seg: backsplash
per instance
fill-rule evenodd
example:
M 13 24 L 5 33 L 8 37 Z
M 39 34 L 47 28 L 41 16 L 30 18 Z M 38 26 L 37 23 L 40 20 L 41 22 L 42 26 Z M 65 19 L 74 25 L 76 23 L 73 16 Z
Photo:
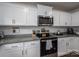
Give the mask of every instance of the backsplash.
M 41 27 L 31 27 L 33 26 L 29 27 L 30 26 L 26 27 L 0 27 L 0 31 L 4 31 L 4 34 L 7 35 L 11 35 L 24 34 L 32 34 L 32 30 L 41 30 L 41 28 L 43 28 L 43 26 Z M 59 29 L 61 33 L 62 32 L 66 31 L 66 28 L 62 28 L 56 27 L 58 28 L 54 27 L 50 27 L 46 26 L 44 28 L 48 30 L 53 33 L 53 32 L 57 32 Z
M 28 27 L 0 27 L 0 31 L 4 31 L 4 34 L 7 35 L 12 35 L 25 34 L 32 34 L 32 30 L 41 30 L 41 28 L 44 28 L 50 31 L 51 33 L 59 31 L 61 32 L 65 32 L 66 30 L 66 28 L 64 27 L 47 27 L 49 26 L 36 27 L 32 26 L 34 27 L 30 26 L 26 26 Z M 79 27 L 75 27 L 74 30 L 74 31 L 78 33 L 79 31 Z

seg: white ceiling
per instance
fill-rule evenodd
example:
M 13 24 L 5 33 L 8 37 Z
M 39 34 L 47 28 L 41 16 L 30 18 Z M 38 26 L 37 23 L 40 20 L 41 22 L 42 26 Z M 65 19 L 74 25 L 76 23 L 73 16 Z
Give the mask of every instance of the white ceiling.
M 79 2 L 16 2 L 19 3 L 26 4 L 30 4 L 35 5 L 39 3 L 40 4 L 42 4 L 54 7 L 56 9 L 67 11 L 69 11 L 79 8 Z M 13 3 L 14 3 L 14 2 L 13 1 Z
M 38 2 L 38 3 L 46 5 L 52 6 L 56 9 L 58 9 L 66 11 L 71 11 L 71 10 L 79 8 L 79 2 Z

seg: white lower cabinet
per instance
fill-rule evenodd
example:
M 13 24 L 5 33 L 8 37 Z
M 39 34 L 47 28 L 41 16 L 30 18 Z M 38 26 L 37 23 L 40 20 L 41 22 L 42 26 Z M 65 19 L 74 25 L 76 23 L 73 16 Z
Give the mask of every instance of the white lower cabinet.
M 75 38 L 73 37 L 69 37 L 67 38 L 66 39 L 66 52 L 68 53 L 73 51 L 74 49 L 74 43 L 75 39 L 74 41 Z
M 79 37 L 75 37 L 74 46 L 75 44 L 74 48 L 75 46 L 74 50 L 79 53 Z
M 30 57 L 40 57 L 40 41 L 31 41 L 33 42 L 28 42 L 24 43 L 24 56 L 27 57 L 25 56 Z
M 23 43 L 17 43 L 9 44 L 1 45 L 0 48 L 0 57 L 40 57 L 40 41 L 38 40 L 36 41 L 31 41 Z
M 60 56 L 66 53 L 66 43 L 64 38 L 59 38 L 58 41 L 58 56 Z
M 61 56 L 66 54 L 74 50 L 74 37 L 68 37 L 64 38 L 59 38 L 58 41 L 58 56 Z
M 14 43 L 12 44 L 7 44 L 0 46 L 0 57 L 22 57 L 22 49 L 23 51 L 22 47 L 23 49 L 23 44 L 21 43 Z

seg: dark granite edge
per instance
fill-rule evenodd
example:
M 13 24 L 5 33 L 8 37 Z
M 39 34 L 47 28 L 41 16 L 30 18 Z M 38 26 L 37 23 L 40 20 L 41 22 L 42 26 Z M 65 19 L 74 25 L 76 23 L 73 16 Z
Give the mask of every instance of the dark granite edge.
M 8 44 L 17 43 L 27 42 L 39 40 L 40 39 L 33 39 L 35 40 L 30 40 L 20 41 L 12 42 L 8 42 L 0 43 L 0 45 Z
M 27 37 L 32 37 L 32 34 L 22 34 L 18 35 L 5 35 L 4 39 L 5 38 L 16 38 Z

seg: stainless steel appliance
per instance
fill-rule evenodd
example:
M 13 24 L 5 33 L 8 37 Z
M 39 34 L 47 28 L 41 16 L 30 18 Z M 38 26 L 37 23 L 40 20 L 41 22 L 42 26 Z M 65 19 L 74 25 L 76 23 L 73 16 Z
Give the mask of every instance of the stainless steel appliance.
M 51 37 L 53 38 L 44 38 L 42 39 L 41 37 L 40 44 L 40 52 L 41 56 L 45 56 L 50 54 L 57 53 L 57 38 L 55 37 Z M 46 49 L 46 46 L 47 40 L 53 40 L 51 42 L 53 47 L 49 50 Z
M 51 36 L 49 30 L 44 29 L 46 28 L 41 28 L 41 31 L 38 31 L 38 33 L 36 33 L 36 36 L 40 38 L 40 56 L 43 56 L 48 55 L 54 53 L 58 52 L 57 51 L 57 37 L 53 37 L 52 34 Z M 49 49 L 47 49 L 47 46 L 50 46 L 49 44 L 47 45 L 47 43 L 50 43 L 46 41 L 50 41 L 52 47 Z
M 45 25 L 45 26 L 49 25 L 53 25 L 53 17 L 47 16 L 38 16 L 38 26 L 42 26 Z
M 75 34 L 74 29 L 72 28 L 67 28 L 67 34 Z

